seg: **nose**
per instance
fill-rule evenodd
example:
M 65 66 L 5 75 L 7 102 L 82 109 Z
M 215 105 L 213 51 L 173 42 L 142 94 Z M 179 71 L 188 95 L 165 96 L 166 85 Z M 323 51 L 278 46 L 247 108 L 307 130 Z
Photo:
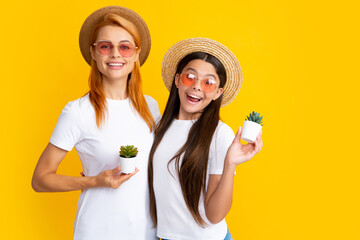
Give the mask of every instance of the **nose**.
M 121 56 L 121 55 L 117 47 L 113 47 L 111 55 L 111 57 L 116 58 L 122 57 Z
M 198 79 L 197 78 L 195 82 L 192 87 L 192 88 L 197 91 L 201 91 L 201 81 Z

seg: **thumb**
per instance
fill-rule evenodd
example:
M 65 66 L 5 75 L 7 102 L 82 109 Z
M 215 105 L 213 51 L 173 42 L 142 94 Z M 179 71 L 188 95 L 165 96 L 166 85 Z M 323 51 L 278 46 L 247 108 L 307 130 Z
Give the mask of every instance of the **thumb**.
M 134 175 L 138 172 L 139 172 L 139 169 L 137 168 L 134 169 L 136 170 L 132 173 L 128 174 L 126 174 L 124 178 L 127 180 L 128 179 Z
M 235 136 L 234 141 L 235 142 L 239 142 L 241 138 L 242 131 L 242 127 L 240 125 L 239 128 Z
M 116 174 L 120 172 L 121 171 L 121 167 L 119 166 L 117 166 L 117 167 L 111 170 L 112 175 L 113 174 Z

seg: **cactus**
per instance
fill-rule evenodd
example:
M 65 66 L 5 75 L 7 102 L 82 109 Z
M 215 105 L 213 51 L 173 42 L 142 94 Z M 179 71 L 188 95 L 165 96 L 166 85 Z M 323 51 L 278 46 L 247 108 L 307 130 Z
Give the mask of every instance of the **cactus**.
M 121 146 L 120 149 L 120 157 L 127 158 L 131 158 L 136 157 L 138 152 L 137 148 L 132 145 L 129 145 L 125 146 Z
M 263 126 L 262 121 L 262 117 L 263 119 L 262 115 L 260 118 L 260 113 L 258 113 L 253 111 L 249 116 L 248 115 L 246 120 L 245 118 L 245 120 L 254 122 L 260 124 L 262 126 Z

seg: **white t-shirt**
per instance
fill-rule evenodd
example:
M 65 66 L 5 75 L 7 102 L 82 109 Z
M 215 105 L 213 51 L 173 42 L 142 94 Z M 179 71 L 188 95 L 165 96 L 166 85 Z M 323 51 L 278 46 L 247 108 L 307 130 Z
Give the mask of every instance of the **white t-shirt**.
M 50 140 L 51 144 L 70 152 L 74 145 L 83 165 L 83 171 L 86 176 L 94 176 L 105 170 L 110 170 L 119 165 L 119 151 L 121 145 L 135 145 L 139 149 L 137 165 L 139 172 L 115 190 L 109 187 L 87 189 L 82 192 L 79 199 L 74 227 L 74 240 L 113 240 L 117 239 L 128 240 L 147 240 L 156 239 L 156 230 L 152 228 L 153 224 L 150 217 L 149 210 L 148 181 L 147 177 L 148 155 L 153 142 L 153 136 L 147 125 L 131 106 L 129 100 L 115 100 L 107 99 L 108 115 L 101 129 L 96 126 L 95 112 L 90 102 L 88 95 L 68 103 L 62 111 Z M 156 123 L 161 118 L 157 102 L 149 96 L 144 96 Z
M 188 137 L 189 131 L 193 124 L 192 120 L 176 120 L 176 118 L 165 134 L 154 155 L 153 164 L 154 174 L 154 190 L 156 201 L 158 227 L 157 228 L 157 236 L 161 238 L 179 240 L 223 240 L 227 232 L 227 226 L 224 219 L 220 222 L 212 225 L 206 217 L 204 205 L 204 195 L 201 196 L 199 204 L 199 211 L 202 217 L 208 225 L 205 229 L 196 223 L 186 205 L 182 192 L 178 175 L 175 169 L 175 160 L 172 161 L 168 168 L 168 161 L 173 158 L 177 152 L 185 143 Z M 234 134 L 231 128 L 220 120 L 218 126 L 213 136 L 210 148 L 207 173 L 207 180 L 210 174 L 222 174 L 226 153 L 234 138 Z

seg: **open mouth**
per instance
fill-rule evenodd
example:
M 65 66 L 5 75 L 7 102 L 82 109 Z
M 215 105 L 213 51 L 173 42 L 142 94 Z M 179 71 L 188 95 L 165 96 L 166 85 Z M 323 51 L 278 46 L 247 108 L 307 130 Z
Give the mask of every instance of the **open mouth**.
M 112 69 L 120 69 L 126 64 L 122 63 L 118 63 L 110 62 L 112 63 L 107 63 L 108 66 Z
M 187 94 L 187 100 L 191 103 L 195 104 L 201 101 L 203 99 L 199 97 L 191 94 Z

